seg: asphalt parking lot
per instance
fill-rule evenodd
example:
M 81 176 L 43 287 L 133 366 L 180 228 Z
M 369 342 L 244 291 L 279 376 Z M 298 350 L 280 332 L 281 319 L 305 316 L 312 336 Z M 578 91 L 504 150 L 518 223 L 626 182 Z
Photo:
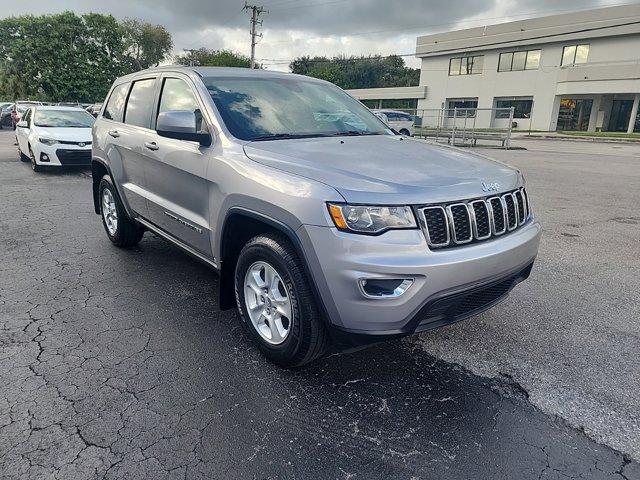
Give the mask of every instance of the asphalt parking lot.
M 266 363 L 247 341 L 234 313 L 217 311 L 213 294 L 218 279 L 210 270 L 148 233 L 137 249 L 125 251 L 111 247 L 92 208 L 90 174 L 85 171 L 35 173 L 17 158 L 12 132 L 3 129 L 0 140 L 0 478 L 136 478 L 469 479 L 640 479 L 638 439 L 639 365 L 639 253 L 640 147 L 587 146 L 533 141 L 522 151 L 486 151 L 521 168 L 527 177 L 530 194 L 545 227 L 544 242 L 532 278 L 495 309 L 479 317 L 433 333 L 319 361 L 303 370 L 285 371 Z M 559 152 L 587 148 L 587 153 Z

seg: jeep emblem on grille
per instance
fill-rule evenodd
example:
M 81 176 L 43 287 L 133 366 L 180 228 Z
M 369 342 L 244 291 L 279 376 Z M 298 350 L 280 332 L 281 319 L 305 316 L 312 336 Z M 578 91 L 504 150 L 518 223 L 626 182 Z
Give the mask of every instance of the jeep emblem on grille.
M 497 192 L 500 188 L 500 184 L 496 182 L 490 183 L 482 182 L 482 190 L 485 192 L 495 191 Z

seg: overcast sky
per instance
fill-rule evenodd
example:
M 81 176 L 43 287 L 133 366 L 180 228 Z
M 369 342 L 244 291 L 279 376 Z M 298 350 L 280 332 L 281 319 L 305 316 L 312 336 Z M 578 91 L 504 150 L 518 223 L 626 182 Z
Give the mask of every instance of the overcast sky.
M 262 16 L 263 24 L 260 30 L 264 35 L 257 48 L 257 58 L 270 69 L 287 70 L 288 61 L 300 55 L 369 54 L 411 54 L 414 50 L 417 35 L 465 28 L 591 8 L 637 2 L 633 0 L 537 0 L 395 0 L 255 0 L 257 5 L 262 5 L 269 11 Z M 110 13 L 118 18 L 135 17 L 166 26 L 172 34 L 177 52 L 185 48 L 197 48 L 203 46 L 214 49 L 227 48 L 249 54 L 249 14 L 242 11 L 243 0 L 0 0 L 0 17 L 24 14 L 42 14 L 64 11 Z M 414 57 L 405 57 L 407 63 L 415 67 L 420 66 Z

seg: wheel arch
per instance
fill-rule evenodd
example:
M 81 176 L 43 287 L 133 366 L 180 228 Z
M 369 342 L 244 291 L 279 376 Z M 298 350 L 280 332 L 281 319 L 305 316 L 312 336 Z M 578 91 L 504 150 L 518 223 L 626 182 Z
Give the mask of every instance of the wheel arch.
M 110 175 L 113 180 L 113 177 L 107 165 L 103 162 L 99 160 L 92 159 L 91 165 L 92 179 L 92 190 L 93 196 L 94 210 L 96 214 L 100 214 L 99 187 L 102 177 L 106 174 Z
M 220 268 L 219 291 L 219 306 L 222 311 L 236 307 L 234 279 L 235 267 L 240 252 L 246 241 L 261 233 L 276 232 L 285 236 L 292 244 L 300 260 L 308 282 L 319 308 L 323 321 L 328 322 L 327 312 L 313 275 L 309 267 L 308 259 L 301 240 L 296 231 L 284 223 L 267 215 L 241 207 L 232 207 L 226 213 L 220 237 Z

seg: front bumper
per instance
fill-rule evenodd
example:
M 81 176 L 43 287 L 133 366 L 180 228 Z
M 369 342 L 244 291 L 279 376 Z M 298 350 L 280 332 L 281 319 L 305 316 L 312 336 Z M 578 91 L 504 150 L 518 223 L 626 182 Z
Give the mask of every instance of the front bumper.
M 447 324 L 477 313 L 483 309 L 467 308 L 467 312 L 454 308 L 456 295 L 465 297 L 477 291 L 507 282 L 502 288 L 503 292 L 495 298 L 484 301 L 480 298 L 474 299 L 485 309 L 499 301 L 516 284 L 528 276 L 537 253 L 542 229 L 534 218 L 517 230 L 506 235 L 467 246 L 434 251 L 428 249 L 422 230 L 391 231 L 376 237 L 344 233 L 330 227 L 302 226 L 305 251 L 313 250 L 316 263 L 309 266 L 331 326 L 340 331 L 355 335 L 382 336 L 407 334 Z M 367 278 L 413 278 L 413 283 L 402 297 L 373 299 L 365 297 L 359 287 L 359 280 Z
M 62 144 L 46 145 L 39 142 L 33 148 L 36 159 L 36 163 L 39 165 L 64 166 L 76 167 L 79 166 L 89 166 L 91 163 L 91 144 L 81 147 L 76 145 Z

